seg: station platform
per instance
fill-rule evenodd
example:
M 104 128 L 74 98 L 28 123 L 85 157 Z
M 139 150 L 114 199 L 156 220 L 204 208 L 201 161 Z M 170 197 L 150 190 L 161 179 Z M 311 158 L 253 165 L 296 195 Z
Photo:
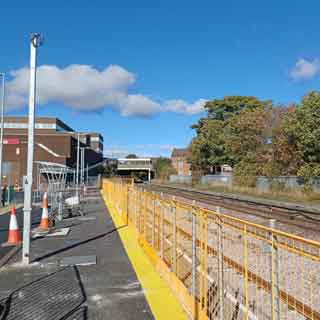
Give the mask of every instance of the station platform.
M 29 266 L 20 265 L 21 251 L 17 254 L 4 266 L 0 270 L 0 319 L 10 320 L 29 319 L 55 320 L 60 319 L 88 319 L 92 320 L 111 319 L 115 320 L 130 319 L 188 319 L 182 308 L 165 283 L 156 272 L 139 246 L 135 242 L 134 236 L 126 226 L 114 220 L 110 214 L 98 189 L 91 196 L 86 209 L 86 215 L 63 220 L 63 222 L 57 223 L 56 228 L 69 231 L 64 235 L 38 237 L 31 242 L 32 262 Z

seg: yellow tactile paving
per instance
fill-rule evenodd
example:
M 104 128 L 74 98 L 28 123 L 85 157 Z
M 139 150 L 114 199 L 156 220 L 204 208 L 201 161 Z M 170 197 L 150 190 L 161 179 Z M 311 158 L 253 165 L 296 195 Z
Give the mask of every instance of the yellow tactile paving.
M 132 231 L 128 228 L 120 228 L 118 232 L 126 251 L 135 271 L 143 289 L 147 300 L 155 319 L 160 320 L 180 320 L 188 319 L 188 317 L 176 297 L 175 297 L 166 283 L 156 271 L 138 243 Z M 119 227 L 123 225 L 123 221 L 121 220 L 120 216 L 116 214 L 115 208 L 109 204 L 105 197 L 103 197 L 116 227 Z

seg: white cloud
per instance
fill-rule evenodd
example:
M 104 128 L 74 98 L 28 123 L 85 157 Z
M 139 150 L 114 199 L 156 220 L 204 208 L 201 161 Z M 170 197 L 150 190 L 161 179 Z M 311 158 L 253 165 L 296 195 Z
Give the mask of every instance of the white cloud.
M 147 116 L 154 113 L 159 112 L 161 111 L 161 107 L 160 104 L 154 101 L 147 97 L 140 94 L 131 94 L 126 96 L 123 100 L 119 101 L 119 106 L 120 112 L 122 115 L 129 116 L 134 115 Z
M 181 99 L 176 99 L 174 100 L 169 100 L 164 103 L 164 106 L 165 110 L 174 112 L 178 113 L 182 113 L 191 115 L 200 113 L 204 111 L 204 105 L 206 101 L 205 99 L 200 99 L 196 101 L 193 103 L 189 103 Z
M 202 107 L 205 100 L 201 99 L 192 104 L 190 104 L 180 99 L 161 102 L 156 101 L 140 93 L 129 93 L 129 91 L 136 82 L 136 75 L 117 65 L 111 65 L 102 70 L 100 70 L 88 65 L 83 65 L 75 64 L 62 68 L 52 65 L 43 65 L 38 67 L 37 72 L 37 103 L 41 105 L 52 103 L 59 103 L 71 108 L 82 111 L 94 111 L 103 109 L 108 107 L 118 111 L 121 115 L 128 116 L 149 116 L 159 112 L 166 111 L 190 114 L 198 113 L 203 111 Z M 9 109 L 18 109 L 27 105 L 28 101 L 28 94 L 29 72 L 29 68 L 22 68 L 10 72 L 11 79 L 7 84 L 7 104 Z
M 303 59 L 299 59 L 296 63 L 294 67 L 291 71 L 290 74 L 291 78 L 295 80 L 308 80 L 313 78 L 320 73 L 320 61 L 319 59 L 309 60 Z

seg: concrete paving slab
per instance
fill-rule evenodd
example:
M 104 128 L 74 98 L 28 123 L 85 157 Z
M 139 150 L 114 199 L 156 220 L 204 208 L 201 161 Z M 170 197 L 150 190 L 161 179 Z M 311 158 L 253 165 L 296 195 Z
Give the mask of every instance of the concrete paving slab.
M 89 256 L 75 256 L 65 257 L 60 260 L 60 265 L 63 266 L 73 266 L 71 265 L 84 266 L 95 265 L 97 262 L 97 258 L 95 255 L 91 255 Z

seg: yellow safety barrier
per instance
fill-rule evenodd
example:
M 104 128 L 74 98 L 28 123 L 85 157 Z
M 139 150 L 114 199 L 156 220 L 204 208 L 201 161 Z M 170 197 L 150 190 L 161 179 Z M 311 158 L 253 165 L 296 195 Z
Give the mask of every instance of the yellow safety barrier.
M 137 239 L 157 270 L 167 282 L 185 309 L 193 319 L 270 319 L 274 320 L 291 319 L 320 319 L 320 242 L 310 240 L 223 214 L 219 210 L 211 211 L 200 207 L 195 204 L 191 205 L 177 200 L 173 197 L 169 199 L 157 194 L 136 188 L 131 180 L 110 179 L 103 181 L 103 192 L 108 201 L 116 207 L 124 222 L 136 232 Z

